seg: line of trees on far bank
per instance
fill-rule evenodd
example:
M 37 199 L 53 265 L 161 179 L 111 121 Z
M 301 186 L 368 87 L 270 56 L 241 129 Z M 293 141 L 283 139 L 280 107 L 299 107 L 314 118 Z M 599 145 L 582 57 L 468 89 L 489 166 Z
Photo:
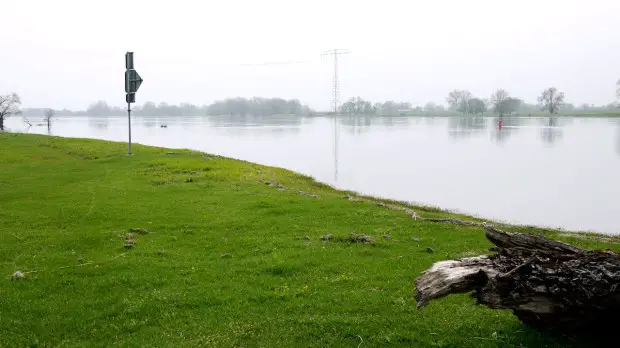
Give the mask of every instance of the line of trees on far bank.
M 445 99 L 449 108 L 430 102 L 423 106 L 412 107 L 411 103 L 387 101 L 383 103 L 373 103 L 359 97 L 351 98 L 342 104 L 339 110 L 342 114 L 385 115 L 452 115 L 456 114 L 471 115 L 484 115 L 487 111 L 499 116 L 518 114 L 529 115 L 542 112 L 553 114 L 558 114 L 561 110 L 569 112 L 617 111 L 617 106 L 613 103 L 606 106 L 598 107 L 586 104 L 577 107 L 572 104 L 565 103 L 565 95 L 553 86 L 544 90 L 538 98 L 536 104 L 529 104 L 518 98 L 512 97 L 508 91 L 500 89 L 491 94 L 490 98 L 484 99 L 476 97 L 467 90 L 452 90 Z M 620 98 L 620 80 L 617 91 Z
M 148 101 L 141 105 L 132 105 L 132 115 L 141 116 L 190 116 L 223 115 L 245 116 L 246 115 L 261 116 L 284 115 L 307 116 L 315 113 L 308 106 L 303 104 L 298 99 L 266 98 L 256 97 L 248 99 L 239 97 L 216 101 L 209 105 L 196 105 L 189 103 L 183 103 L 175 105 L 162 102 L 158 104 Z M 90 105 L 86 110 L 74 111 L 66 109 L 60 110 L 53 110 L 53 116 L 92 116 L 99 117 L 124 115 L 127 111 L 125 107 L 112 106 L 104 101 L 98 101 Z M 49 109 L 41 108 L 23 109 L 23 116 L 42 116 L 47 115 Z
M 490 99 L 481 99 L 473 96 L 472 93 L 466 90 L 455 90 L 450 92 L 446 100 L 452 110 L 464 114 L 483 114 L 488 111 L 492 111 L 495 115 L 503 116 L 507 114 L 519 113 L 519 111 L 525 109 L 531 114 L 532 109 L 536 109 L 547 112 L 551 115 L 558 113 L 562 107 L 566 106 L 564 93 L 559 91 L 554 87 L 549 87 L 543 91 L 537 100 L 538 104 L 521 108 L 524 103 L 521 99 L 512 97 L 509 92 L 503 89 L 499 89 L 490 95 Z M 574 110 L 574 105 L 570 107 Z
M 396 101 L 374 102 L 358 97 L 351 98 L 343 102 L 339 108 L 339 113 L 349 115 L 406 116 L 449 116 L 457 114 L 468 115 L 484 115 L 490 113 L 501 116 L 514 114 L 523 115 L 570 113 L 576 114 L 607 113 L 620 113 L 617 103 L 599 106 L 584 104 L 577 106 L 565 102 L 564 94 L 555 88 L 551 87 L 544 90 L 534 104 L 525 102 L 521 99 L 511 96 L 509 92 L 503 89 L 499 89 L 486 98 L 477 97 L 467 90 L 457 89 L 450 92 L 446 98 L 447 106 L 432 102 L 428 102 L 422 106 L 415 106 L 405 101 Z M 209 105 L 197 105 L 186 103 L 174 105 L 163 102 L 158 104 L 149 101 L 141 105 L 132 105 L 132 114 L 139 116 L 202 116 L 215 115 L 238 116 L 265 116 L 280 115 L 303 116 L 317 116 L 334 113 L 326 112 L 316 112 L 296 99 L 268 98 L 257 97 L 251 98 L 237 97 L 216 101 Z M 0 127 L 7 117 L 21 113 L 25 120 L 42 120 L 49 126 L 53 116 L 91 116 L 98 117 L 126 115 L 126 107 L 112 106 L 103 100 L 92 104 L 85 110 L 78 111 L 66 110 L 54 110 L 47 108 L 30 108 L 20 109 L 21 99 L 14 93 L 0 96 Z M 617 84 L 617 95 L 620 100 L 620 79 Z

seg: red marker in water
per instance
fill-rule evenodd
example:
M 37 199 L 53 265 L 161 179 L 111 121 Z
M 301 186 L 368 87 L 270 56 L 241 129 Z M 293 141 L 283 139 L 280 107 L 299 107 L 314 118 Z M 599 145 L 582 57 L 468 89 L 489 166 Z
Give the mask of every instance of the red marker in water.
M 500 119 L 498 123 L 498 128 L 501 129 L 502 129 L 503 124 L 503 120 Z

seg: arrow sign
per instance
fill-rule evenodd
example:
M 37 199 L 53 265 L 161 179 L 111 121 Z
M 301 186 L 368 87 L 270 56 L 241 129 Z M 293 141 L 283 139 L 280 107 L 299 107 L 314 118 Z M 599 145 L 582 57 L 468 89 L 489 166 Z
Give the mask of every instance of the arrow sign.
M 132 82 L 134 83 L 132 92 L 137 92 L 143 81 L 143 80 L 135 70 L 133 70 L 134 72 L 134 78 Z
M 143 81 L 143 80 L 139 75 L 136 70 L 132 69 L 130 69 L 125 71 L 125 92 L 128 93 L 136 93 Z

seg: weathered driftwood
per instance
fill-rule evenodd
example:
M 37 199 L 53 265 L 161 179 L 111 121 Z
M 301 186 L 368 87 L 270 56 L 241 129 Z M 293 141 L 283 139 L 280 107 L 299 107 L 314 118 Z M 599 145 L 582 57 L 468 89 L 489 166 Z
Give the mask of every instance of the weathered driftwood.
M 440 298 L 452 293 L 473 292 L 472 296 L 480 303 L 494 309 L 510 309 L 522 322 L 539 328 L 556 329 L 570 329 L 598 327 L 612 323 L 620 316 L 620 254 L 609 251 L 586 251 L 564 243 L 555 241 L 537 235 L 504 232 L 485 225 L 486 236 L 495 246 L 496 254 L 456 260 L 437 262 L 415 281 L 419 309 L 426 306 L 430 300 Z

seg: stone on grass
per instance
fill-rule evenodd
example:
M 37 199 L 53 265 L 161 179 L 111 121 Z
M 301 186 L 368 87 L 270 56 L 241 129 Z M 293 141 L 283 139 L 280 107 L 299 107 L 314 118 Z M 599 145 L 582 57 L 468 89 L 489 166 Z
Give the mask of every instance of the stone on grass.
M 320 239 L 324 241 L 328 241 L 332 239 L 333 237 L 333 235 L 331 234 L 327 234 L 323 236 Z
M 357 198 L 350 195 L 346 195 L 344 198 L 350 201 L 355 202 L 362 202 L 362 200 Z
M 11 280 L 17 280 L 21 279 L 25 277 L 25 275 L 24 273 L 20 271 L 17 271 L 12 275 Z
M 365 244 L 372 243 L 375 241 L 370 236 L 362 234 L 351 233 L 348 239 L 350 242 L 357 243 L 361 243 Z
M 135 233 L 142 235 L 148 234 L 152 233 L 150 231 L 140 228 L 130 228 L 129 231 Z
M 286 189 L 286 186 L 283 185 L 276 182 L 268 181 L 266 181 L 265 184 L 272 187 L 276 187 L 277 189 L 282 190 L 282 191 Z

